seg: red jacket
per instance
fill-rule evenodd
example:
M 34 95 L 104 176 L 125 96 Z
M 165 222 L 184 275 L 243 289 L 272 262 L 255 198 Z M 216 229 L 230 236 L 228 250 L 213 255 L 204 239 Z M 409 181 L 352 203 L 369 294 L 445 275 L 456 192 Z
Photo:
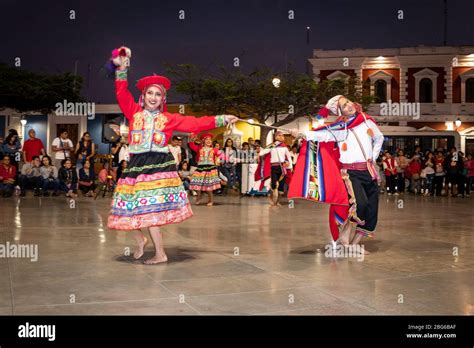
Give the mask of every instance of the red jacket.
M 420 174 L 422 169 L 421 163 L 417 161 L 413 161 L 409 164 L 408 169 L 408 170 L 411 175 L 416 174 Z
M 11 165 L 7 168 L 2 164 L 0 164 L 0 181 L 1 181 L 9 179 L 15 179 L 16 173 L 16 169 L 15 167 Z
M 167 152 L 167 144 L 172 135 L 173 131 L 190 132 L 197 133 L 202 131 L 225 126 L 225 118 L 223 115 L 213 116 L 203 116 L 198 118 L 191 116 L 184 116 L 178 113 L 174 113 L 164 112 L 151 118 L 145 114 L 143 109 L 134 99 L 128 88 L 128 81 L 124 80 L 116 80 L 116 96 L 121 110 L 129 122 L 129 148 L 131 154 L 148 152 L 150 151 Z
M 191 150 L 195 152 L 196 154 L 196 164 L 199 164 L 200 161 L 202 156 L 204 156 L 203 144 L 196 144 L 193 142 L 189 142 L 188 144 Z M 210 156 L 212 156 L 212 159 L 209 159 L 215 164 L 217 164 L 217 159 L 222 155 L 221 151 L 216 148 L 213 148 L 210 152 Z
M 392 176 L 396 175 L 395 166 L 395 160 L 393 157 L 389 159 L 388 158 L 383 161 L 383 162 L 387 168 L 384 171 L 385 176 Z M 395 173 L 395 174 L 391 171 L 388 169 L 392 169 Z

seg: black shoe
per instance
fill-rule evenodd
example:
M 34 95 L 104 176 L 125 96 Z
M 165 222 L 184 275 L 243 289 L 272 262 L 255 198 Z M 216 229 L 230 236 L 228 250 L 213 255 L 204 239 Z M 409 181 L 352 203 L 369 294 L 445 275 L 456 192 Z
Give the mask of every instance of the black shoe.
M 41 194 L 39 190 L 35 190 L 34 192 L 34 196 L 40 196 Z
M 26 191 L 22 190 L 20 193 L 20 197 L 22 197 L 26 196 Z
M 45 197 L 49 197 L 50 196 L 49 192 L 45 191 L 44 193 L 43 191 L 43 196 Z
M 59 193 L 55 191 L 52 193 L 53 198 L 54 197 L 59 196 Z

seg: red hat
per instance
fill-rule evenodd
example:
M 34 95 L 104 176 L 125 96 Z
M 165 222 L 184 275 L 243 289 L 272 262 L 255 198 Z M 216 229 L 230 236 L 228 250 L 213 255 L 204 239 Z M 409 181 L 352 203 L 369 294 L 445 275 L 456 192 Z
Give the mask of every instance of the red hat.
M 213 139 L 213 135 L 209 133 L 204 133 L 206 134 L 202 134 L 200 138 L 201 138 L 202 142 L 205 138 L 210 138 L 211 140 Z
M 171 85 L 171 81 L 167 78 L 163 76 L 155 75 L 156 74 L 149 76 L 147 76 L 142 78 L 137 82 L 136 87 L 142 92 L 140 93 L 144 93 L 146 87 L 156 84 L 157 85 L 163 85 L 166 90 L 170 89 Z

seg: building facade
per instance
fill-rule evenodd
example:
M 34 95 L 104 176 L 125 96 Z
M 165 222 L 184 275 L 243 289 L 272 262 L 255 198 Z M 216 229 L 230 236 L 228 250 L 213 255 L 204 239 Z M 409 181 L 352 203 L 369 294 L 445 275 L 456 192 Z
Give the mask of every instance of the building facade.
M 363 95 L 372 95 L 375 99 L 375 103 L 371 104 L 367 112 L 377 120 L 386 134 L 385 148 L 404 147 L 410 149 L 417 145 L 427 149 L 446 148 L 455 146 L 462 151 L 474 153 L 474 46 L 444 47 L 432 47 L 420 46 L 413 47 L 373 49 L 315 50 L 309 61 L 315 81 L 356 78 L 358 91 Z

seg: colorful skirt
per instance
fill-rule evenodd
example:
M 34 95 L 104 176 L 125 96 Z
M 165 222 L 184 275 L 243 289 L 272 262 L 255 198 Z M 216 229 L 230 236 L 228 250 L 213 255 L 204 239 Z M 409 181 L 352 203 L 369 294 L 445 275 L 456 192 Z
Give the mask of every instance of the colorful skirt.
M 219 175 L 217 167 L 214 165 L 198 165 L 197 169 L 193 173 L 190 184 L 190 190 L 207 191 L 212 191 L 221 188 Z
M 120 230 L 135 230 L 155 226 L 161 226 L 173 223 L 178 223 L 191 217 L 193 213 L 183 184 L 176 170 L 176 165 L 172 153 L 148 152 L 131 156 L 129 164 L 118 180 L 111 206 L 111 212 L 108 218 L 108 228 Z

